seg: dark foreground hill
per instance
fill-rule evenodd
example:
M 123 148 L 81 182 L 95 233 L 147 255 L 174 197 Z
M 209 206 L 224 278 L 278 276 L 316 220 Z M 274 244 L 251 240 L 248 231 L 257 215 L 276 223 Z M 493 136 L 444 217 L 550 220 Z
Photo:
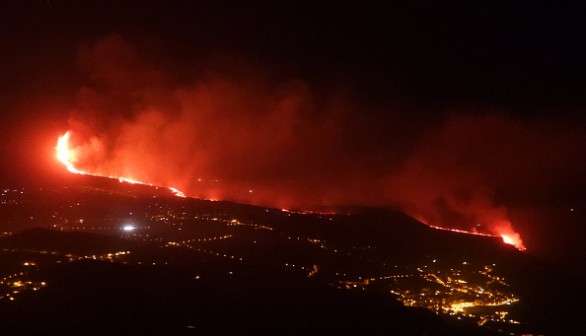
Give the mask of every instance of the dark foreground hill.
M 115 183 L 92 178 L 79 185 L 5 192 L 1 210 L 4 236 L 0 238 L 0 335 L 229 335 L 240 334 L 279 335 L 516 335 L 532 334 L 563 335 L 584 331 L 576 316 L 581 311 L 577 292 L 582 283 L 570 271 L 520 252 L 496 238 L 467 235 L 432 229 L 397 211 L 390 209 L 363 209 L 352 214 L 336 215 L 295 213 L 277 209 L 233 203 L 178 198 L 161 189 Z
M 192 267 L 178 267 L 129 264 L 87 258 L 74 261 L 64 261 L 48 266 L 39 261 L 39 269 L 30 276 L 33 282 L 42 280 L 49 285 L 37 291 L 29 291 L 19 295 L 15 301 L 0 300 L 0 328 L 3 335 L 230 335 L 238 334 L 256 335 L 360 335 L 490 335 L 497 334 L 477 327 L 474 323 L 441 317 L 423 309 L 410 309 L 404 307 L 390 296 L 372 290 L 356 291 L 341 291 L 317 279 L 269 268 L 255 269 L 222 262 L 212 264 L 200 258 L 193 258 L 190 263 Z M 73 246 L 77 239 L 88 235 L 56 237 L 53 232 L 46 232 L 47 245 L 52 245 L 51 239 L 58 239 L 60 245 L 70 238 Z M 33 234 L 37 236 L 43 234 L 38 231 Z

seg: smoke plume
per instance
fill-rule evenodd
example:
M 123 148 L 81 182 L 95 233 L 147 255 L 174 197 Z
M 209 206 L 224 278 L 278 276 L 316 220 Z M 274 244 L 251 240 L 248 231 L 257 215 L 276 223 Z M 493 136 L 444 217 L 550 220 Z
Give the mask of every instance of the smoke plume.
M 584 159 L 578 160 L 573 171 L 567 171 L 566 161 L 578 156 L 585 157 L 584 147 L 574 145 L 585 136 L 576 128 L 563 121 L 514 118 L 501 111 L 480 108 L 421 112 L 422 108 L 384 102 L 370 104 L 365 97 L 353 94 L 351 86 L 340 85 L 328 88 L 297 78 L 280 79 L 258 65 L 228 61 L 229 66 L 199 66 L 190 73 L 178 75 L 140 52 L 119 36 L 112 36 L 80 50 L 79 63 L 87 78 L 87 84 L 79 90 L 76 109 L 71 113 L 70 126 L 78 155 L 76 164 L 79 168 L 99 175 L 119 176 L 164 186 L 175 187 L 194 197 L 230 200 L 284 208 L 326 210 L 338 205 L 354 205 L 397 206 L 428 224 L 500 235 L 516 235 L 505 208 L 495 200 L 500 194 L 534 192 L 536 183 L 546 187 L 560 184 L 553 177 L 560 173 L 569 181 L 580 179 L 585 168 Z

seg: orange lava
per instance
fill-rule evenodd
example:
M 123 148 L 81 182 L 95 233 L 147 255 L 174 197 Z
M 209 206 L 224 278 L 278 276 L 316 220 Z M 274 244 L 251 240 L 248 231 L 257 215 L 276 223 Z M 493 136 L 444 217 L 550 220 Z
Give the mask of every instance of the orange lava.
M 518 233 L 512 233 L 508 234 L 504 233 L 500 235 L 504 243 L 509 244 L 514 246 L 518 249 L 522 251 L 525 251 L 526 249 L 520 236 Z
M 59 137 L 56 148 L 56 158 L 62 163 L 66 166 L 67 170 L 73 173 L 78 174 L 88 174 L 75 168 L 74 164 L 77 160 L 76 155 L 76 151 L 69 148 L 69 143 L 70 133 L 68 130 L 63 136 Z
M 420 220 L 421 222 L 434 229 L 474 235 L 490 237 L 501 237 L 504 243 L 511 245 L 521 251 L 525 251 L 526 249 L 522 240 L 519 234 L 509 229 L 501 230 L 504 231 L 497 234 L 493 234 L 462 230 L 460 229 L 449 228 L 431 225 L 424 222 Z
M 56 147 L 56 157 L 71 173 L 84 175 L 101 176 L 116 179 L 123 183 L 138 184 L 158 187 L 152 184 L 125 177 L 117 176 L 105 176 L 81 170 L 75 166 L 78 160 L 78 150 L 71 147 L 69 142 L 71 133 L 72 132 L 68 131 L 58 139 Z M 510 222 L 506 220 L 495 221 L 490 227 L 490 233 L 484 233 L 444 227 L 434 226 L 428 223 L 424 218 L 416 217 L 418 220 L 432 228 L 436 229 L 468 234 L 493 237 L 501 237 L 504 243 L 512 245 L 522 251 L 526 250 L 520 235 L 514 231 Z M 185 193 L 171 186 L 164 186 L 168 189 L 176 196 L 181 197 L 187 197 Z M 207 200 L 214 201 L 219 200 L 216 196 Z M 315 213 L 303 211 L 299 213 Z M 285 212 L 290 212 L 290 210 L 282 209 Z
M 65 134 L 58 138 L 57 144 L 55 148 L 56 150 L 56 156 L 57 160 L 64 164 L 68 171 L 75 174 L 96 176 L 100 176 L 102 175 L 95 174 L 81 170 L 75 167 L 75 163 L 77 162 L 77 151 L 70 147 L 69 140 L 72 133 L 68 130 Z M 114 176 L 102 176 L 119 180 L 122 183 L 138 184 L 159 187 L 152 184 L 139 181 L 130 178 Z M 173 187 L 165 187 L 168 189 L 176 196 L 181 197 L 188 197 L 183 192 Z

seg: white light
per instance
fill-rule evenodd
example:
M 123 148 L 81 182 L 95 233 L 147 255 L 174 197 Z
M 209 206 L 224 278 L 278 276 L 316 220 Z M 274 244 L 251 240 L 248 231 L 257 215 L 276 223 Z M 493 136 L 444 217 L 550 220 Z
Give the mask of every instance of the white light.
M 122 227 L 123 231 L 129 232 L 135 230 L 136 228 L 132 225 L 126 225 Z

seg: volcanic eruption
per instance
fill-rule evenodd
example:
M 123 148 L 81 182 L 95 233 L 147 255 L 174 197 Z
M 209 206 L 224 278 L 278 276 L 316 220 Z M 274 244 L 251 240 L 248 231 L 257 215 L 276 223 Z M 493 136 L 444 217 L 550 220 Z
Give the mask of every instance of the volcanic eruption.
M 120 182 L 153 186 L 157 185 L 144 181 L 139 181 L 128 177 L 109 175 L 103 175 L 79 169 L 75 165 L 77 162 L 80 151 L 84 147 L 71 147 L 70 142 L 71 130 L 67 132 L 58 138 L 56 148 L 56 158 L 66 167 L 69 172 L 76 174 L 98 176 L 106 177 L 119 180 Z M 470 231 L 428 224 L 424 217 L 419 217 L 420 221 L 435 229 L 446 230 L 454 232 L 487 236 L 498 237 L 502 237 L 504 243 L 512 245 L 521 250 L 526 250 L 519 234 L 514 231 L 511 224 L 508 220 L 503 219 L 495 223 L 491 223 L 490 229 L 497 234 L 484 233 L 474 230 Z M 175 195 L 179 197 L 187 197 L 186 194 L 176 188 L 169 186 L 163 186 L 170 190 Z
M 105 176 L 125 182 L 167 187 L 179 195 L 211 200 L 222 200 L 303 211 L 332 212 L 345 205 L 395 207 L 433 227 L 461 232 L 502 237 L 504 242 L 524 250 L 523 242 L 509 220 L 505 209 L 494 201 L 493 185 L 499 184 L 499 176 L 514 170 L 510 158 L 512 146 L 491 154 L 489 162 L 477 150 L 491 151 L 499 142 L 520 143 L 519 138 L 509 138 L 509 134 L 524 134 L 506 118 L 456 113 L 442 122 L 424 123 L 412 110 L 387 103 L 378 106 L 366 104 L 346 89 L 319 90 L 308 82 L 298 79 L 273 82 L 265 77 L 266 70 L 236 62 L 226 68 L 246 69 L 229 73 L 210 70 L 187 81 L 174 80 L 173 73 L 154 66 L 122 38 L 114 35 L 81 52 L 80 58 L 88 73 L 88 84 L 79 90 L 76 108 L 70 112 L 70 130 L 58 139 L 57 157 L 71 173 Z M 379 116 L 388 119 L 383 123 L 364 115 Z
M 145 182 L 135 180 L 127 177 L 115 176 L 106 176 L 84 171 L 79 169 L 76 166 L 78 149 L 71 148 L 69 143 L 71 132 L 68 131 L 60 137 L 59 137 L 55 148 L 56 150 L 56 156 L 57 160 L 64 164 L 68 171 L 75 174 L 106 177 L 119 180 L 122 183 L 138 184 L 152 186 L 156 186 L 156 185 Z M 172 187 L 166 187 L 175 195 L 179 197 L 187 197 L 184 193 L 176 188 Z

